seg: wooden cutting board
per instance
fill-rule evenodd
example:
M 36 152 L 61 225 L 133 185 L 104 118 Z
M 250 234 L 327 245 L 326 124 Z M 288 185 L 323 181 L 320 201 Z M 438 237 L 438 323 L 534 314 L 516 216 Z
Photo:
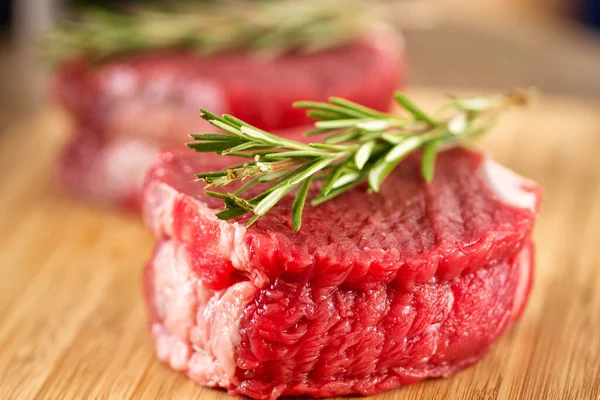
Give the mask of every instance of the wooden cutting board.
M 16 125 L 0 136 L 0 399 L 229 399 L 224 392 L 202 388 L 157 362 L 147 327 L 140 287 L 140 271 L 151 252 L 152 240 L 136 216 L 72 200 L 51 182 L 53 161 L 64 139 L 65 123 L 57 114 L 46 111 Z M 600 105 L 565 99 L 545 98 L 533 109 L 508 116 L 500 127 L 482 143 L 500 162 L 544 185 L 545 197 L 536 230 L 537 254 L 535 285 L 526 311 L 520 323 L 509 331 L 480 363 L 450 379 L 429 381 L 379 395 L 375 399 L 600 399 Z M 440 102 L 439 91 L 413 90 L 413 95 L 429 103 Z

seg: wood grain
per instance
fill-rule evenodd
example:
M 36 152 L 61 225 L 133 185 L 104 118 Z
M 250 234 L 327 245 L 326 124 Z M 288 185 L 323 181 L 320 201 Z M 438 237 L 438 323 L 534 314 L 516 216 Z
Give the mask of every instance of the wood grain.
M 136 217 L 72 200 L 57 189 L 52 180 L 52 164 L 63 140 L 64 122 L 53 113 L 47 112 L 14 126 L 0 140 L 0 399 L 229 399 L 224 392 L 201 388 L 163 366 L 155 359 L 140 290 L 140 270 L 149 256 L 153 240 Z M 428 381 L 374 397 L 380 399 L 600 399 L 600 112 L 600 104 L 548 98 L 531 110 L 508 116 L 501 127 L 485 139 L 483 144 L 499 161 L 543 184 L 546 193 L 536 230 L 537 251 L 536 280 L 531 299 L 521 322 L 507 333 L 480 363 L 450 379 Z M 415 89 L 414 96 L 434 104 L 431 91 Z

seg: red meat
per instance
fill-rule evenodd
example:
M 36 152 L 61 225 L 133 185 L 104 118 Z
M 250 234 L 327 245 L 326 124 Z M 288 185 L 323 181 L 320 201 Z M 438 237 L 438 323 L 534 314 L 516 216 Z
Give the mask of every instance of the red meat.
M 145 273 L 145 286 L 159 358 L 203 385 L 224 387 L 233 394 L 265 399 L 287 395 L 334 396 L 354 393 L 371 394 L 432 377 L 448 376 L 478 360 L 492 344 L 522 313 L 531 283 L 533 256 L 530 237 L 540 200 L 540 188 L 476 152 L 453 148 L 438 155 L 435 180 L 428 186 L 419 177 L 419 154 L 409 157 L 390 176 L 379 193 L 373 194 L 360 187 L 321 205 L 305 209 L 302 229 L 295 234 L 289 223 L 292 197 L 286 198 L 254 225 L 245 229 L 243 216 L 234 222 L 220 221 L 213 215 L 220 202 L 203 194 L 202 185 L 191 182 L 192 174 L 221 167 L 232 160 L 186 152 L 163 151 L 151 172 L 145 188 L 144 216 L 159 243 Z
M 160 52 L 134 55 L 97 64 L 80 59 L 68 61 L 58 69 L 54 82 L 55 97 L 79 123 L 103 136 L 137 136 L 145 139 L 152 138 L 165 142 L 178 143 L 185 141 L 188 133 L 206 130 L 207 124 L 198 118 L 198 108 L 202 107 L 216 113 L 230 113 L 257 127 L 268 130 L 286 129 L 309 123 L 303 111 L 291 108 L 291 103 L 297 100 L 325 100 L 330 96 L 340 96 L 380 110 L 386 110 L 391 102 L 393 92 L 404 82 L 404 71 L 400 54 L 400 46 L 394 36 L 387 34 L 372 37 L 359 42 L 312 53 L 294 53 L 272 58 L 266 58 L 243 52 L 204 56 L 182 51 Z

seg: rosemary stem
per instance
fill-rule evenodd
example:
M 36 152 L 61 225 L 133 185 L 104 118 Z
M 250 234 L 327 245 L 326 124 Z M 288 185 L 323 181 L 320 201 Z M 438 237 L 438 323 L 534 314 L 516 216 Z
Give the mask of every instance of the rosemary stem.
M 295 103 L 295 107 L 306 108 L 309 115 L 317 119 L 317 129 L 308 133 L 325 135 L 323 142 L 307 144 L 274 135 L 251 126 L 229 115 L 217 116 L 207 111 L 202 114 L 210 123 L 226 131 L 222 136 L 215 134 L 193 134 L 189 147 L 200 152 L 216 152 L 225 156 L 235 154 L 255 159 L 254 161 L 221 171 L 198 174 L 198 179 L 205 180 L 209 185 L 223 186 L 236 181 L 251 179 L 232 194 L 207 191 L 209 195 L 222 199 L 226 209 L 216 214 L 223 219 L 236 218 L 249 212 L 255 214 L 247 222 L 248 227 L 274 207 L 285 196 L 295 194 L 292 210 L 292 225 L 296 231 L 300 229 L 303 209 L 307 201 L 313 206 L 328 201 L 366 182 L 372 192 L 377 192 L 397 165 L 413 152 L 422 150 L 421 173 L 424 183 L 435 183 L 435 162 L 439 151 L 485 133 L 494 125 L 500 114 L 509 105 L 514 103 L 523 104 L 523 95 L 507 97 L 452 98 L 443 111 L 450 112 L 448 117 L 427 113 L 403 95 L 397 94 L 396 100 L 413 118 L 409 119 L 383 113 L 343 99 L 332 98 L 329 103 L 307 102 Z M 249 199 L 239 197 L 249 189 L 268 184 L 265 190 Z M 323 180 L 319 194 L 309 200 L 311 182 Z

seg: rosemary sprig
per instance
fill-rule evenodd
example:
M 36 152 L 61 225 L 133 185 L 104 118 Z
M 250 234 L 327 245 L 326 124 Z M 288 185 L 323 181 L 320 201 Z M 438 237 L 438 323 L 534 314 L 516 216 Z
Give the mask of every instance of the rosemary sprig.
M 102 60 L 118 55 L 163 49 L 184 48 L 203 53 L 213 53 L 243 48 L 269 54 L 277 54 L 291 50 L 312 51 L 343 43 L 364 35 L 366 31 L 382 23 L 367 0 L 265 0 L 257 1 L 229 0 L 228 1 L 160 2 L 156 5 L 114 10 L 93 8 L 83 10 L 79 20 L 65 22 L 50 34 L 44 44 L 47 57 L 57 61 L 76 55 L 83 55 L 95 60 Z
M 302 101 L 294 103 L 294 107 L 306 109 L 308 115 L 315 119 L 315 129 L 306 134 L 327 134 L 323 142 L 307 144 L 277 136 L 252 126 L 230 115 L 219 116 L 202 109 L 200 116 L 225 133 L 219 134 L 191 134 L 193 140 L 186 145 L 199 152 L 207 152 L 248 158 L 248 162 L 219 171 L 196 174 L 198 179 L 206 182 L 208 187 L 222 187 L 237 181 L 247 182 L 233 193 L 206 191 L 208 195 L 223 199 L 226 208 L 216 215 L 225 221 L 251 212 L 255 215 L 246 222 L 250 225 L 266 213 L 288 194 L 297 190 L 292 210 L 292 226 L 297 231 L 301 228 L 302 214 L 313 181 L 323 181 L 319 192 L 309 201 L 313 205 L 323 203 L 366 181 L 371 191 L 377 192 L 394 168 L 410 153 L 422 150 L 421 174 L 424 180 L 430 183 L 434 178 L 436 155 L 440 149 L 456 145 L 487 131 L 493 126 L 501 112 L 510 105 L 524 104 L 527 98 L 525 91 L 517 90 L 501 96 L 464 98 L 450 97 L 449 103 L 434 115 L 425 112 L 401 93 L 395 94 L 396 103 L 406 111 L 403 115 L 386 114 L 341 98 L 331 97 L 327 103 Z M 257 195 L 247 198 L 241 197 L 252 187 L 266 184 L 264 190 Z

